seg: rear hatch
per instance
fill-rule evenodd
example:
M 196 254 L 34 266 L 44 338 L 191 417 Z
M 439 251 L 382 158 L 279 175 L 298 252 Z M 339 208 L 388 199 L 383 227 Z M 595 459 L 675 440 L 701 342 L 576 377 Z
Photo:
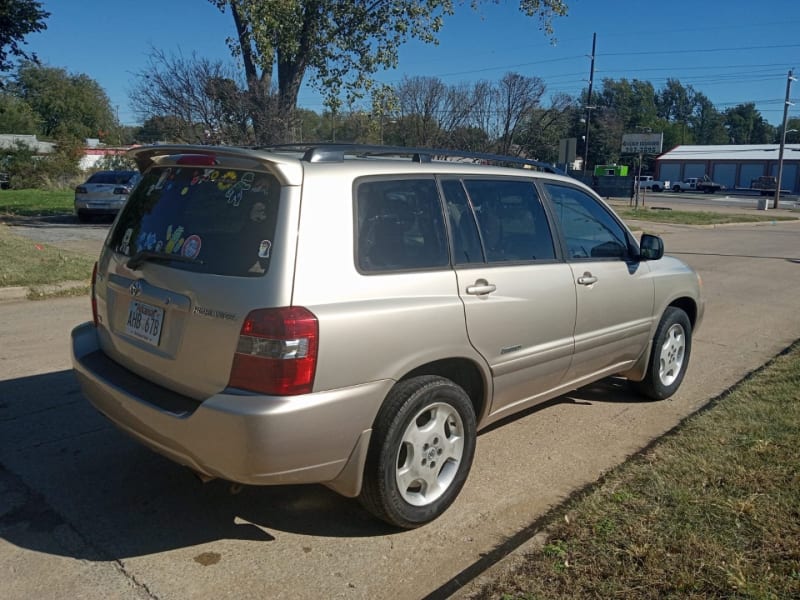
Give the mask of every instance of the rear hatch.
M 290 304 L 294 242 L 288 238 L 295 232 L 299 206 L 293 206 L 293 196 L 300 188 L 287 186 L 286 176 L 267 162 L 187 154 L 158 157 L 130 197 L 108 237 L 98 268 L 96 295 L 101 349 L 118 363 L 152 382 L 200 400 L 226 387 L 243 320 L 252 309 Z M 275 259 L 276 243 L 281 242 L 281 254 Z

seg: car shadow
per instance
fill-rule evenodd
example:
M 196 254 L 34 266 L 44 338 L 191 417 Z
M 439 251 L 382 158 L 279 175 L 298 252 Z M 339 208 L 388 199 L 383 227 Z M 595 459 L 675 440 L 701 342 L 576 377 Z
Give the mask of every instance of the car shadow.
M 547 401 L 542 402 L 522 411 L 513 414 L 500 420 L 481 430 L 481 435 L 495 430 L 509 423 L 523 418 L 557 405 L 591 405 L 595 403 L 603 403 L 638 404 L 655 401 L 639 393 L 629 380 L 621 377 L 614 376 L 593 383 Z
M 0 537 L 17 546 L 38 551 L 98 561 L 145 555 L 225 539 L 271 542 L 283 532 L 322 537 L 371 537 L 399 533 L 364 511 L 356 500 L 344 498 L 320 485 L 276 486 L 242 486 L 219 480 L 203 484 L 190 471 L 158 455 L 125 436 L 85 400 L 71 371 L 61 371 L 10 380 L 0 381 Z

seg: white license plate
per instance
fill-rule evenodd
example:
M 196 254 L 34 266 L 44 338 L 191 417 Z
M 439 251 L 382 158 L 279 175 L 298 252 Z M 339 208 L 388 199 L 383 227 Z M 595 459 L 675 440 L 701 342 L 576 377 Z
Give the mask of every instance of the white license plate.
M 163 324 L 163 309 L 136 301 L 131 301 L 129 308 L 129 312 L 125 328 L 126 333 L 153 345 L 158 346 Z

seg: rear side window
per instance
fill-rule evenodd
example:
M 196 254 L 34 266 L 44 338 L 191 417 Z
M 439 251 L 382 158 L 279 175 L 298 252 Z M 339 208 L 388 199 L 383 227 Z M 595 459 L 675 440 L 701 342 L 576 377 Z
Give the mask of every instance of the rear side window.
M 360 182 L 356 189 L 356 252 L 358 269 L 365 272 L 380 272 L 400 270 L 425 269 L 449 266 L 449 260 L 443 216 L 436 185 L 434 179 L 402 179 L 398 180 L 369 180 Z
M 184 167 L 166 167 L 149 170 L 128 200 L 108 241 L 108 247 L 128 257 L 144 251 L 159 253 L 160 263 L 174 268 L 214 274 L 252 277 L 262 275 L 267 271 L 275 242 L 275 233 L 281 187 L 277 180 L 269 173 L 239 170 Z
M 463 183 L 479 229 L 485 262 L 491 263 L 510 262 L 522 262 L 538 260 L 553 260 L 555 256 L 553 239 L 544 209 L 532 182 L 527 180 L 475 179 L 465 179 Z M 473 228 L 475 224 L 463 213 L 456 224 L 451 213 L 451 221 L 454 231 L 462 231 L 462 236 Z M 455 195 L 450 191 L 446 191 L 448 202 L 455 200 Z M 472 246 L 472 242 L 465 242 L 465 246 Z M 469 253 L 470 258 L 475 256 L 474 251 Z M 477 262 L 472 258 L 468 262 Z

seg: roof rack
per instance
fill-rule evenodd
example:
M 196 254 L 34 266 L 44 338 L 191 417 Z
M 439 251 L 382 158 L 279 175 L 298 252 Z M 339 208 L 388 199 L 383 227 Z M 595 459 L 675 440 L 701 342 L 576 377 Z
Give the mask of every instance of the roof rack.
M 496 163 L 502 163 L 537 169 L 546 172 L 564 175 L 563 171 L 549 163 L 517 157 L 486 153 L 453 150 L 449 149 L 375 145 L 337 143 L 328 143 L 306 144 L 297 143 L 268 146 L 259 148 L 263 150 L 299 152 L 303 153 L 302 160 L 309 162 L 343 162 L 346 156 L 366 157 L 371 156 L 410 156 L 414 162 L 428 163 L 435 159 L 446 158 L 464 158 Z

